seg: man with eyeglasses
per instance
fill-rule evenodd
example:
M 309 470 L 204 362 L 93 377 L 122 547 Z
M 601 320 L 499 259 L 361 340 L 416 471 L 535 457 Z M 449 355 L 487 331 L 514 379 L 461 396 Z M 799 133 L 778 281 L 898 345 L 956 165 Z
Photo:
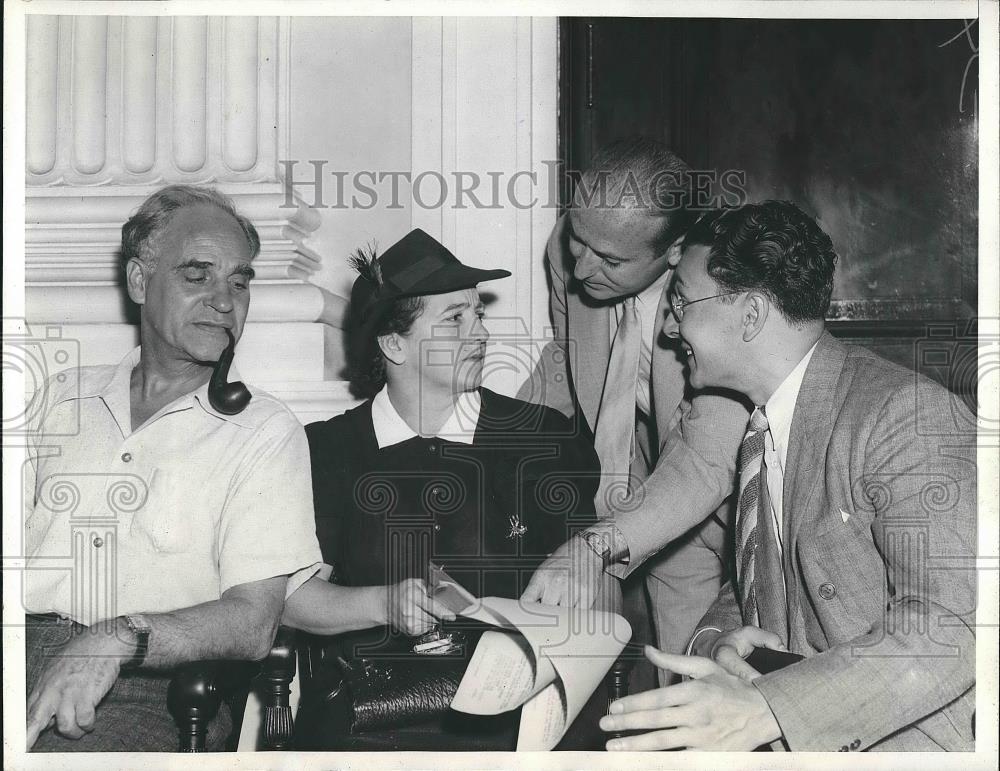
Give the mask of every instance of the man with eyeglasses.
M 606 731 L 643 731 L 607 742 L 608 750 L 753 750 L 760 746 L 797 751 L 971 751 L 975 749 L 977 445 L 975 420 L 958 397 L 927 378 L 882 359 L 863 347 L 841 343 L 824 330 L 837 259 L 831 240 L 814 220 L 788 201 L 770 201 L 706 215 L 686 234 L 673 303 L 694 386 L 736 389 L 756 405 L 740 450 L 740 494 L 735 523 L 736 571 L 698 626 L 688 657 L 647 649 L 649 660 L 692 680 L 617 700 L 600 723 Z M 763 666 L 766 657 L 786 665 Z
M 675 325 L 664 295 L 679 255 L 678 240 L 697 215 L 689 209 L 688 166 L 664 146 L 647 138 L 616 143 L 601 151 L 581 180 L 572 207 L 559 221 L 550 238 L 545 256 L 551 280 L 550 305 L 556 335 L 518 396 L 571 414 L 580 410 L 593 433 L 603 473 L 595 504 L 601 521 L 564 543 L 536 573 L 523 597 L 551 604 L 591 605 L 605 573 L 623 580 L 628 619 L 642 629 L 647 612 L 640 576 L 645 575 L 658 642 L 662 649 L 680 652 L 721 586 L 724 570 L 726 499 L 732 492 L 737 451 L 749 412 L 734 398 L 691 391 L 686 381 L 684 357 L 667 336 Z
M 739 292 L 728 292 L 717 294 L 694 300 L 686 300 L 679 295 L 674 287 L 668 297 L 668 301 L 671 307 L 673 313 L 678 323 L 682 321 L 684 313 L 684 309 L 688 306 L 709 300 L 730 296 Z

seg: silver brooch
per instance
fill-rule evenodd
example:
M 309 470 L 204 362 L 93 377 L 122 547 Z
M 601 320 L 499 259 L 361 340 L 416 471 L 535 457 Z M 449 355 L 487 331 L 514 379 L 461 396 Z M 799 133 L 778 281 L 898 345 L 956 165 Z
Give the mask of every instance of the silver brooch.
M 526 533 L 527 527 L 523 524 L 522 524 L 517 515 L 510 515 L 509 520 L 510 530 L 507 536 L 508 539 L 520 538 Z

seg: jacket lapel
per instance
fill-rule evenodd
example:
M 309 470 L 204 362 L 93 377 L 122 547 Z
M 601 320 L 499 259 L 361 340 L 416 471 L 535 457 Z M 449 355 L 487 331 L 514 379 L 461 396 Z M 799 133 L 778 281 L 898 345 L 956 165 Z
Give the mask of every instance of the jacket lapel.
M 783 483 L 783 532 L 786 578 L 790 569 L 796 535 L 804 520 L 814 515 L 809 504 L 818 481 L 841 399 L 837 389 L 847 355 L 847 348 L 828 333 L 824 332 L 807 367 L 796 402 L 790 431 L 786 471 Z M 788 587 L 793 586 L 794 582 L 788 581 Z
M 610 309 L 606 306 L 585 305 L 578 290 L 567 293 L 567 305 L 570 352 L 577 398 L 592 431 L 596 431 L 597 419 L 610 361 Z
M 573 275 L 575 261 L 570 254 L 567 243 L 568 215 L 564 214 L 557 221 L 546 248 L 551 270 L 558 273 L 562 282 L 565 302 L 569 368 L 575 397 L 589 425 L 591 432 L 595 432 L 600 404 L 610 360 L 610 307 L 589 302 Z

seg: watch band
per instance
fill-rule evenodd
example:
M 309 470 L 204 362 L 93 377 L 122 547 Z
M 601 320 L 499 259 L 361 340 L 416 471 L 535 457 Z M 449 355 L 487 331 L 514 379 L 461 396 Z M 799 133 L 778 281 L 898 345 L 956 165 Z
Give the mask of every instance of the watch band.
M 149 642 L 152 629 L 144 617 L 140 615 L 127 615 L 123 617 L 128 629 L 136 636 L 136 647 L 131 659 L 121 665 L 121 670 L 134 670 L 142 666 L 146 658 Z
M 595 554 L 601 558 L 602 562 L 606 565 L 611 553 L 611 547 L 610 538 L 607 533 L 590 531 L 584 531 L 579 535 L 586 544 Z
M 624 538 L 616 526 L 609 522 L 600 522 L 577 534 L 595 554 L 601 558 L 604 567 L 622 559 L 627 555 L 628 551 Z

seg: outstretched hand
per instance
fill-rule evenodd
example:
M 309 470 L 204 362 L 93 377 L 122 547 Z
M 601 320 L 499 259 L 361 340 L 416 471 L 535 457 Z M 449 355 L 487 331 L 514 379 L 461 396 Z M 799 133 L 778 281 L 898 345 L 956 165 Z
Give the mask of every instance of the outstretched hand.
M 522 602 L 539 602 L 545 604 L 590 609 L 601 594 L 604 577 L 603 561 L 581 538 L 572 537 L 553 552 L 534 573 L 521 597 Z
M 609 714 L 600 720 L 600 727 L 606 731 L 648 730 L 647 733 L 611 740 L 606 744 L 609 751 L 638 751 L 678 749 L 750 751 L 780 738 L 780 728 L 763 695 L 750 683 L 707 658 L 668 654 L 646 645 L 645 655 L 655 666 L 692 678 L 682 683 L 629 696 L 612 703 Z

